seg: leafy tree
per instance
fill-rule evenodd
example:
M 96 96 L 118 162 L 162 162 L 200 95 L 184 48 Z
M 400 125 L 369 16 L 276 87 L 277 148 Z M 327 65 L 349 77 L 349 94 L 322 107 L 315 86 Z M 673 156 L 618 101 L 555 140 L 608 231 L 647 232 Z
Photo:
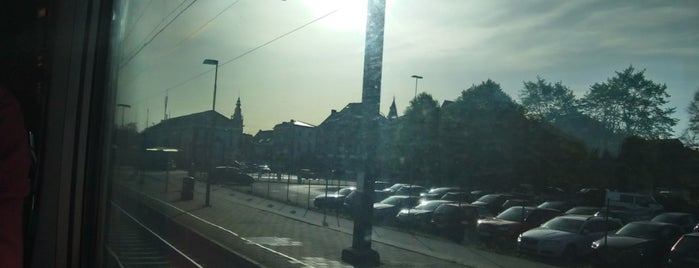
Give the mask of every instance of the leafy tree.
M 520 93 L 520 97 L 522 104 L 526 111 L 526 115 L 531 118 L 543 119 L 548 122 L 555 122 L 561 119 L 561 117 L 577 112 L 576 101 L 572 90 L 571 90 L 560 82 L 552 84 L 542 78 L 538 77 L 536 82 L 528 81 L 524 83 L 524 88 Z
M 438 167 L 439 149 L 438 136 L 440 112 L 440 108 L 436 100 L 434 100 L 430 94 L 422 93 L 411 101 L 402 118 L 399 124 L 397 132 L 396 147 L 399 161 L 404 170 L 408 172 L 408 176 L 411 182 L 418 182 L 423 183 L 424 180 L 434 181 Z
M 689 126 L 684 132 L 682 136 L 682 141 L 687 145 L 691 147 L 698 148 L 699 146 L 699 89 L 697 89 L 691 102 L 686 111 L 689 113 Z
M 637 71 L 630 65 L 628 68 L 620 72 L 616 72 L 616 76 L 608 79 L 607 82 L 594 84 L 582 100 L 582 109 L 589 116 L 599 121 L 609 129 L 619 134 L 649 138 L 664 138 L 672 135 L 672 127 L 677 123 L 677 119 L 671 117 L 676 108 L 663 108 L 668 102 L 669 95 L 666 93 L 667 85 L 659 84 L 645 78 L 645 70 Z
M 514 147 L 518 145 L 518 123 L 525 119 L 522 108 L 518 105 L 501 89 L 500 85 L 490 79 L 478 85 L 474 85 L 463 91 L 460 97 L 453 103 L 443 108 L 440 129 L 440 137 L 444 150 L 442 157 L 444 176 L 451 179 L 459 178 L 462 186 L 482 186 L 495 184 L 499 182 L 509 180 L 515 177 Z

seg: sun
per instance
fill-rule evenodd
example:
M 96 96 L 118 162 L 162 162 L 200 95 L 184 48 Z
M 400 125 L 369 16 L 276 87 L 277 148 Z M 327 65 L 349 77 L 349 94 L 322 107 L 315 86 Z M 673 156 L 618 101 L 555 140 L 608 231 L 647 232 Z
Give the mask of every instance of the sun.
M 313 11 L 314 16 L 322 16 L 336 10 L 338 11 L 318 22 L 318 23 L 329 28 L 341 30 L 349 30 L 362 31 L 366 28 L 367 8 L 367 0 L 305 0 L 306 5 Z

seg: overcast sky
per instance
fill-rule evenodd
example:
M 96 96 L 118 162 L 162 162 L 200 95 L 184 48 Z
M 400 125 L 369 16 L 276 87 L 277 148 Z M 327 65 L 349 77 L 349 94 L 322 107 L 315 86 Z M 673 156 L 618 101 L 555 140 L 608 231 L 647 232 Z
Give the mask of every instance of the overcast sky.
M 246 134 L 271 129 L 275 124 L 292 119 L 318 125 L 335 109 L 340 110 L 348 103 L 361 101 L 366 0 L 199 0 L 190 5 L 194 0 L 133 0 L 124 2 L 126 11 L 121 30 L 113 35 L 122 41 L 118 85 L 117 102 L 133 105 L 125 114 L 127 122 L 137 121 L 139 130 L 164 118 L 164 97 L 168 94 L 168 113 L 173 117 L 212 109 L 214 66 L 201 64 L 207 58 L 220 60 L 216 110 L 227 116 L 232 116 L 236 98 L 241 98 Z M 677 107 L 675 117 L 680 119 L 675 134 L 687 126 L 686 108 L 699 83 L 699 1 L 549 1 L 387 0 L 381 110 L 386 115 L 394 96 L 400 116 L 414 95 L 415 81 L 410 75 L 416 74 L 424 77 L 418 84 L 418 91 L 431 93 L 439 102 L 457 98 L 462 90 L 487 79 L 494 79 L 516 101 L 524 81 L 535 80 L 538 75 L 552 82 L 561 81 L 581 97 L 595 82 L 602 82 L 630 65 L 645 70 L 647 78 L 667 85 L 671 107 Z M 296 31 L 291 31 L 327 14 L 331 14 Z

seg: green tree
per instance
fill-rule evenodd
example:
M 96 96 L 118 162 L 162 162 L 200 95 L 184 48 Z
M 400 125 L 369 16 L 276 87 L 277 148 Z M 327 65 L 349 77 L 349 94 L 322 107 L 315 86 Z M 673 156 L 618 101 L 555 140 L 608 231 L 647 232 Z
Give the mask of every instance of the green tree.
M 404 114 L 398 126 L 396 142 L 397 158 L 402 169 L 408 173 L 409 181 L 412 182 L 425 183 L 425 181 L 430 181 L 434 182 L 438 179 L 436 175 L 438 171 L 439 157 L 438 129 L 440 118 L 440 108 L 437 101 L 432 98 L 432 96 L 426 93 L 421 93 L 416 98 L 411 101 Z
M 637 71 L 630 65 L 628 68 L 620 72 L 616 72 L 616 76 L 608 79 L 607 82 L 594 84 L 582 100 L 582 109 L 589 116 L 599 121 L 607 128 L 619 134 L 630 136 L 636 136 L 644 138 L 666 138 L 672 134 L 672 127 L 677 123 L 677 119 L 670 117 L 675 112 L 675 108 L 665 108 L 669 96 L 666 92 L 667 86 L 663 84 L 659 84 L 645 78 L 645 70 Z
M 684 143 L 688 146 L 695 148 L 699 148 L 699 89 L 697 89 L 691 102 L 686 111 L 689 113 L 689 126 L 684 132 L 681 138 Z
M 536 82 L 530 81 L 524 82 L 524 88 L 520 93 L 520 97 L 522 104 L 526 111 L 526 115 L 530 118 L 542 119 L 548 122 L 555 122 L 560 120 L 564 116 L 573 114 L 577 112 L 576 101 L 573 91 L 559 81 L 553 84 L 538 76 Z
M 517 104 L 501 89 L 500 85 L 490 79 L 478 85 L 474 85 L 463 91 L 461 95 L 454 103 L 442 108 L 442 119 L 440 125 L 440 139 L 444 149 L 442 157 L 444 176 L 450 179 L 459 179 L 458 184 L 468 187 L 480 187 L 493 185 L 513 179 L 516 175 L 515 168 L 518 162 L 514 160 L 514 147 L 518 146 L 519 122 L 524 121 L 523 109 Z

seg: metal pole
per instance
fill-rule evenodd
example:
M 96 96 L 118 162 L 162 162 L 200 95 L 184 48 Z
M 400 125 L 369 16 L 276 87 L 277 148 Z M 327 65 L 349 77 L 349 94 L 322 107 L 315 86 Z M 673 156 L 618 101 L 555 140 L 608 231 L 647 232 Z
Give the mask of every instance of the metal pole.
M 357 188 L 359 200 L 359 207 L 355 212 L 353 227 L 353 237 L 351 247 L 342 250 L 341 258 L 344 261 L 357 266 L 378 266 L 380 262 L 379 253 L 371 248 L 372 225 L 374 181 L 376 174 L 376 149 L 378 142 L 379 123 L 375 120 L 380 113 L 381 81 L 382 71 L 385 12 L 386 0 L 368 0 L 368 14 L 366 26 L 362 92 L 362 113 L 360 135 L 364 153 L 362 158 L 363 166 L 357 177 Z
M 216 102 L 217 84 L 217 80 L 218 64 L 218 60 L 215 65 L 215 73 L 214 86 L 213 99 L 212 110 L 215 111 Z

